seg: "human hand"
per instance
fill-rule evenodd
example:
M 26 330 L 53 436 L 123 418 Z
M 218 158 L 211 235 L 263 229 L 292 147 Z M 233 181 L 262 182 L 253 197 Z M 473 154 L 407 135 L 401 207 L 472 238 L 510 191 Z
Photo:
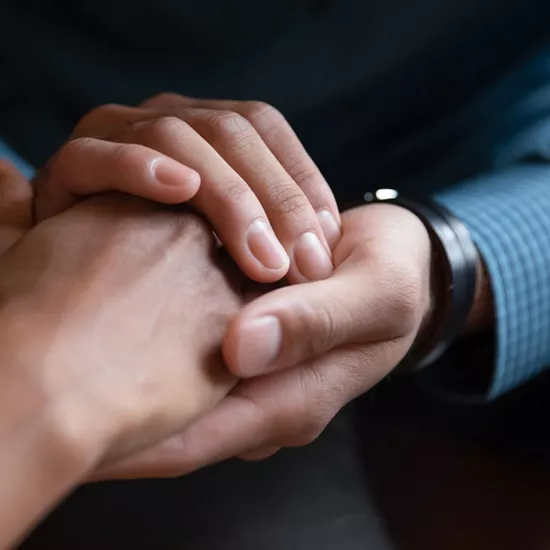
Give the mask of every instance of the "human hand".
M 21 442 L 40 425 L 48 425 L 52 440 L 63 446 L 72 459 L 92 467 L 100 461 L 106 463 L 152 445 L 178 431 L 197 414 L 215 405 L 236 383 L 236 377 L 230 374 L 221 361 L 220 344 L 230 318 L 242 307 L 241 293 L 216 264 L 212 231 L 194 215 L 171 212 L 136 198 L 106 195 L 86 201 L 30 230 L 0 257 L 0 294 L 2 301 L 0 316 L 0 400 L 4 412 L 29 420 L 12 436 Z M 233 274 L 236 283 L 241 283 L 238 273 Z
M 29 182 L 26 179 L 16 168 L 6 161 L 0 159 L 0 254 L 4 253 L 10 247 L 32 226 L 32 189 Z
M 324 279 L 332 272 L 331 250 L 340 236 L 340 216 L 331 190 L 283 116 L 272 107 L 258 102 L 199 100 L 172 94 L 163 94 L 147 101 L 139 108 L 110 105 L 98 108 L 83 118 L 77 126 L 72 137 L 36 178 L 35 214 L 38 221 L 70 207 L 80 197 L 103 191 L 116 190 L 164 203 L 179 203 L 187 201 L 206 216 L 220 239 L 244 273 L 258 282 L 274 282 L 287 275 L 290 283 Z
M 431 302 L 430 280 L 431 246 L 428 234 L 421 221 L 408 211 L 393 205 L 376 204 L 348 211 L 342 215 L 343 235 L 334 251 L 335 273 L 327 280 L 282 288 L 260 297 L 245 307 L 232 322 L 223 342 L 224 357 L 233 373 L 248 379 L 239 383 L 223 401 L 177 436 L 154 448 L 95 474 L 95 478 L 182 475 L 211 463 L 235 456 L 254 459 L 267 457 L 279 448 L 304 445 L 315 439 L 340 409 L 351 400 L 369 389 L 392 370 L 407 354 L 430 310 Z

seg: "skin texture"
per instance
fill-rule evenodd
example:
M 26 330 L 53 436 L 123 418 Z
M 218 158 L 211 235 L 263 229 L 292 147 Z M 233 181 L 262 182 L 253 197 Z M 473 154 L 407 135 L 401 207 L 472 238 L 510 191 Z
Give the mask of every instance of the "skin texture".
M 166 210 L 139 199 L 117 195 L 106 195 L 85 201 L 29 230 L 31 192 L 26 181 L 1 165 L 0 180 L 3 214 L 0 266 L 0 410 L 0 465 L 4 481 L 0 488 L 0 547 L 7 547 L 67 491 L 100 464 L 107 464 L 149 447 L 178 432 L 194 417 L 218 403 L 238 381 L 223 365 L 220 344 L 230 319 L 243 307 L 242 276 L 228 265 L 220 269 L 211 229 L 193 214 Z
M 332 192 L 321 174 L 282 115 L 271 106 L 258 102 L 236 102 L 194 99 L 172 94 L 164 94 L 146 102 L 140 109 L 113 105 L 103 106 L 86 115 L 77 126 L 72 137 L 39 175 L 36 181 L 35 215 L 37 220 L 52 216 L 70 206 L 80 197 L 107 190 L 118 190 L 160 202 L 177 203 L 187 201 L 208 219 L 220 239 L 244 273 L 258 282 L 274 282 L 285 276 L 293 283 L 324 279 L 332 273 L 331 248 L 340 236 L 340 218 Z
M 392 205 L 371 205 L 342 214 L 343 236 L 334 251 L 336 269 L 332 277 L 324 281 L 282 288 L 261 297 L 246 306 L 231 323 L 223 343 L 224 356 L 231 371 L 245 378 L 222 402 L 175 438 L 154 449 L 122 462 L 116 467 L 97 472 L 97 477 L 171 476 L 184 474 L 211 463 L 233 456 L 264 457 L 278 448 L 305 445 L 314 440 L 339 410 L 351 400 L 369 389 L 392 370 L 408 351 L 430 307 L 430 239 L 422 223 L 410 212 Z M 259 337 L 253 322 L 265 316 L 276 317 L 281 327 L 280 349 L 274 360 L 261 363 L 255 347 Z M 254 361 L 249 361 L 248 352 L 254 356 Z
M 235 455 L 252 461 L 269 457 L 281 447 L 305 445 L 315 439 L 342 406 L 374 385 L 400 362 L 429 318 L 431 307 L 431 245 L 425 228 L 413 214 L 396 206 L 378 204 L 334 215 L 336 230 L 331 233 L 319 212 L 335 209 L 327 184 L 274 110 L 258 104 L 193 100 L 165 94 L 136 109 L 112 106 L 95 111 L 81 122 L 73 138 L 37 177 L 34 215 L 39 224 L 31 230 L 31 193 L 27 182 L 8 167 L 0 164 L 0 297 L 3 305 L 0 317 L 0 437 L 4 445 L 0 463 L 9 481 L 0 488 L 0 507 L 10 510 L 0 519 L 0 547 L 11 543 L 72 487 L 83 480 L 181 475 Z M 248 220 L 238 205 L 259 204 L 292 261 L 287 281 L 301 285 L 253 288 L 227 261 L 221 265 L 211 228 L 194 215 L 115 194 L 84 200 L 86 195 L 114 190 L 165 203 L 189 201 L 205 214 L 241 269 L 259 281 L 277 281 L 283 272 L 267 274 L 242 255 Z M 296 253 L 296 241 L 304 230 L 323 236 L 323 247 L 331 256 L 330 274 L 313 258 L 313 276 L 304 278 Z M 477 297 L 467 329 L 475 331 L 491 325 L 492 315 L 490 292 L 481 263 Z M 193 157 L 224 159 L 223 170 L 206 178 L 203 170 L 179 161 L 190 137 L 202 147 Z M 283 166 L 284 194 L 273 193 L 273 174 L 257 178 L 251 164 L 259 150 Z M 216 184 L 229 167 L 234 171 L 232 183 L 240 185 L 238 199 Z M 186 140 L 170 151 L 166 148 L 184 131 Z M 236 222 L 234 234 L 221 227 L 229 218 Z M 217 193 L 222 206 L 207 210 Z M 159 180 L 158 163 L 169 165 Z
M 408 351 L 420 329 L 428 320 L 431 296 L 429 275 L 430 255 L 429 238 L 421 222 L 410 213 L 396 206 L 374 205 L 345 212 L 342 216 L 343 236 L 334 251 L 335 273 L 329 280 L 276 290 L 247 305 L 231 324 L 223 343 L 224 356 L 231 370 L 236 374 L 248 379 L 239 383 L 227 398 L 179 435 L 150 450 L 95 473 L 92 479 L 177 476 L 233 456 L 249 460 L 261 460 L 273 455 L 282 447 L 302 446 L 313 441 L 341 408 L 355 397 L 368 390 L 395 367 Z M 493 323 L 493 304 L 489 281 L 480 261 L 476 299 L 465 330 L 466 334 L 487 330 Z M 254 321 L 265 316 L 276 317 L 282 328 L 279 354 L 269 362 L 260 352 Z M 250 362 L 247 352 L 253 355 L 254 361 Z

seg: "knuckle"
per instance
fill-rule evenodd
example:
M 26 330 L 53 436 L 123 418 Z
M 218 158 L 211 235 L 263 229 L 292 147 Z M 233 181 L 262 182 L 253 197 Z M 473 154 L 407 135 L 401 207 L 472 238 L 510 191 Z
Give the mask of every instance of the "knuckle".
M 328 303 L 323 307 L 312 307 L 305 317 L 311 325 L 316 327 L 313 337 L 309 339 L 309 349 L 307 351 L 307 356 L 312 357 L 316 356 L 320 351 L 331 349 L 336 345 L 336 343 L 342 341 L 343 337 L 352 321 L 351 313 L 348 314 L 349 322 L 347 321 L 345 308 L 338 308 L 338 322 L 336 322 L 334 304 Z
M 301 398 L 299 406 L 290 411 L 286 418 L 287 432 L 286 444 L 290 446 L 301 446 L 310 444 L 318 438 L 337 411 L 337 403 L 340 399 L 340 391 L 334 385 L 334 381 L 329 380 L 313 367 L 304 366 L 300 371 Z M 310 390 L 314 387 L 315 391 Z
M 250 135 L 252 128 L 250 123 L 246 118 L 239 114 L 232 111 L 217 110 L 208 111 L 202 115 L 203 122 L 207 125 L 214 134 L 219 136 L 223 139 L 233 139 L 237 136 L 243 136 Z
M 310 213 L 311 207 L 309 201 L 305 195 L 297 186 L 284 183 L 279 184 L 272 184 L 270 187 L 270 193 L 271 199 L 281 213 L 287 215 L 302 216 Z
M 104 124 L 113 120 L 119 117 L 120 104 L 110 103 L 108 104 L 100 105 L 90 111 L 79 120 L 74 129 L 72 135 L 76 137 L 89 135 L 92 136 L 97 136 Z
M 141 105 L 148 108 L 154 108 L 158 106 L 166 107 L 171 105 L 175 105 L 181 102 L 182 97 L 179 94 L 171 92 L 161 92 L 144 101 Z
M 80 153 L 90 147 L 96 140 L 95 138 L 87 137 L 79 137 L 66 142 L 58 151 L 47 164 L 44 170 L 40 171 L 41 178 L 54 179 L 63 174 L 66 164 L 74 161 Z
M 244 181 L 240 181 L 230 181 L 226 183 L 222 186 L 222 202 L 227 205 L 230 206 L 238 205 L 246 196 L 250 191 L 250 189 Z
M 276 128 L 284 125 L 288 125 L 286 119 L 279 110 L 267 103 L 259 101 L 245 101 L 242 106 L 242 111 L 244 116 L 255 125 L 258 124 L 265 128 Z
M 309 185 L 316 182 L 321 181 L 321 176 L 320 172 L 316 166 L 309 162 L 305 162 L 300 158 L 289 171 L 297 185 L 301 187 Z
M 137 145 L 119 145 L 112 148 L 110 154 L 111 156 L 112 168 L 116 173 L 134 177 L 144 175 L 148 170 L 148 160 L 144 154 L 143 148 Z
M 72 157 L 76 153 L 80 153 L 81 151 L 86 149 L 96 141 L 95 138 L 89 137 L 79 137 L 68 141 L 58 150 L 57 160 L 61 160 L 63 159 Z
M 188 125 L 176 116 L 164 116 L 145 122 L 139 123 L 135 125 L 136 133 L 143 135 L 143 140 L 147 143 L 156 144 L 171 143 L 175 140 L 181 138 Z

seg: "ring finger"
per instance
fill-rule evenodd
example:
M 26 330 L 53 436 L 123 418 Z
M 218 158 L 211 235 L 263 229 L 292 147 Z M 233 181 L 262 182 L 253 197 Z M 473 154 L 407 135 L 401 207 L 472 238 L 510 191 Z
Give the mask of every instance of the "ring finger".
M 186 122 L 205 139 L 242 178 L 261 202 L 277 236 L 292 260 L 288 277 L 293 282 L 300 282 L 324 279 L 332 273 L 331 252 L 316 213 L 307 196 L 290 176 L 249 121 L 237 113 L 229 111 L 194 108 L 177 110 L 177 117 Z M 208 195 L 209 186 L 202 186 L 194 200 L 201 210 L 206 210 L 205 200 L 212 200 Z
M 239 114 L 250 122 L 285 170 L 294 181 L 302 190 L 316 212 L 326 238 L 332 249 L 340 238 L 341 219 L 334 195 L 329 185 L 282 114 L 270 105 L 256 101 L 243 101 L 208 99 L 198 99 L 171 93 L 163 93 L 144 102 L 143 107 L 175 112 L 183 109 L 198 108 L 231 111 Z
M 177 117 L 167 116 L 160 118 L 154 110 L 109 106 L 84 119 L 76 130 L 76 135 L 98 135 L 114 127 L 119 131 L 113 137 L 119 141 L 139 143 L 163 153 L 198 172 L 202 183 L 191 204 L 204 213 L 214 227 L 220 238 L 244 272 L 252 278 L 262 282 L 273 282 L 286 274 L 291 257 L 289 279 L 293 282 L 324 279 L 332 273 L 330 251 L 318 218 L 307 197 L 282 166 L 253 127 L 244 117 L 232 112 L 197 108 L 177 110 Z M 287 255 L 278 247 L 278 242 L 282 243 Z

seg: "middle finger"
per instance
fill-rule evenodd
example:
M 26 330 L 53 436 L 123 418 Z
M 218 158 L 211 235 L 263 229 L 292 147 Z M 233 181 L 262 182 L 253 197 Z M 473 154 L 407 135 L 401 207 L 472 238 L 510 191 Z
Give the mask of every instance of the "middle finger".
M 292 260 L 288 275 L 290 282 L 300 282 L 324 279 L 332 273 L 332 266 L 330 250 L 316 213 L 307 196 L 287 172 L 251 123 L 241 115 L 231 111 L 197 108 L 184 108 L 174 107 L 171 112 L 187 123 L 210 144 L 247 184 L 262 204 L 279 240 Z M 201 202 L 201 190 L 194 201 Z

